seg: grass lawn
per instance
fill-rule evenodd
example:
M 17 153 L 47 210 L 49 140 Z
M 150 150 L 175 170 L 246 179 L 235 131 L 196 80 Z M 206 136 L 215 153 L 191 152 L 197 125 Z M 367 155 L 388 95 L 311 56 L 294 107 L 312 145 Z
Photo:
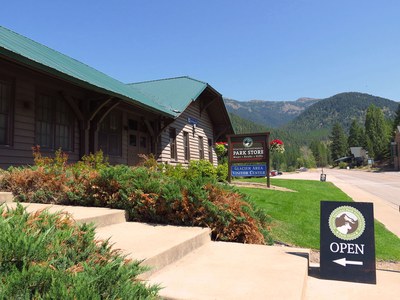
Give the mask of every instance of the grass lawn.
M 252 201 L 257 205 L 263 208 L 274 219 L 271 230 L 273 238 L 278 241 L 301 247 L 319 249 L 320 221 L 320 200 L 345 201 L 352 201 L 350 197 L 337 188 L 332 183 L 306 180 L 296 180 L 272 179 L 271 184 L 277 186 L 284 187 L 297 192 L 285 192 L 281 191 L 242 187 L 237 189 L 249 196 Z M 389 231 L 380 223 L 375 220 L 375 229 L 376 253 L 377 259 L 400 261 L 400 239 Z M 261 178 L 255 179 L 247 179 L 242 181 L 260 182 L 265 183 L 265 179 Z

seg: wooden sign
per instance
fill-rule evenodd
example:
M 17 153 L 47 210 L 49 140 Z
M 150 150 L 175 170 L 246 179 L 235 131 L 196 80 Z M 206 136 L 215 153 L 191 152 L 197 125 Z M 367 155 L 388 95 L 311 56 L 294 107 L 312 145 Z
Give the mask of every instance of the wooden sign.
M 228 135 L 228 166 L 229 170 L 228 175 L 228 181 L 231 182 L 231 177 L 238 173 L 232 168 L 234 163 L 252 163 L 256 162 L 265 163 L 266 168 L 267 184 L 268 188 L 270 186 L 269 167 L 269 132 L 265 132 L 267 133 L 250 134 Z

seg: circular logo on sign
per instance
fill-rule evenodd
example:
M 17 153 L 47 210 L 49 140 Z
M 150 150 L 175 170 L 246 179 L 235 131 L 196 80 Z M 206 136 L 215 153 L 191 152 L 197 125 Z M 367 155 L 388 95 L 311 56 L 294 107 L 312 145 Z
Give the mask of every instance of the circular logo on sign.
M 247 137 L 243 139 L 243 143 L 244 147 L 248 148 L 252 146 L 253 144 L 253 139 L 251 137 Z
M 335 236 L 341 239 L 346 240 L 352 240 L 356 239 L 362 235 L 365 229 L 365 219 L 361 212 L 355 208 L 350 206 L 341 206 L 332 211 L 329 218 L 329 225 L 330 229 Z

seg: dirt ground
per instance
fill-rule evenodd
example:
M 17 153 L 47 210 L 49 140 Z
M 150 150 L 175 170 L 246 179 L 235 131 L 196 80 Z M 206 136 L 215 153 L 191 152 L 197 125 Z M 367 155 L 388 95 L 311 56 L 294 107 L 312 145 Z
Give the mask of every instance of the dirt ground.
M 241 187 L 246 187 L 264 189 L 275 190 L 279 191 L 292 192 L 296 192 L 296 191 L 282 187 L 274 186 L 272 185 L 269 187 L 268 188 L 266 183 L 253 183 L 247 182 L 233 181 L 231 184 L 231 185 Z

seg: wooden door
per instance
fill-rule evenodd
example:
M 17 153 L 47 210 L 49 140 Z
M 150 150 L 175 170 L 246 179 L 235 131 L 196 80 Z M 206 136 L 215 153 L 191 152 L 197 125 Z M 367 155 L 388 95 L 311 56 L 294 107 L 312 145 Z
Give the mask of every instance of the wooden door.
M 137 119 L 133 118 L 129 118 L 128 121 L 128 165 L 132 166 L 138 164 L 139 160 L 138 154 L 140 153 L 139 150 L 139 146 L 140 142 L 139 137 L 139 122 Z

